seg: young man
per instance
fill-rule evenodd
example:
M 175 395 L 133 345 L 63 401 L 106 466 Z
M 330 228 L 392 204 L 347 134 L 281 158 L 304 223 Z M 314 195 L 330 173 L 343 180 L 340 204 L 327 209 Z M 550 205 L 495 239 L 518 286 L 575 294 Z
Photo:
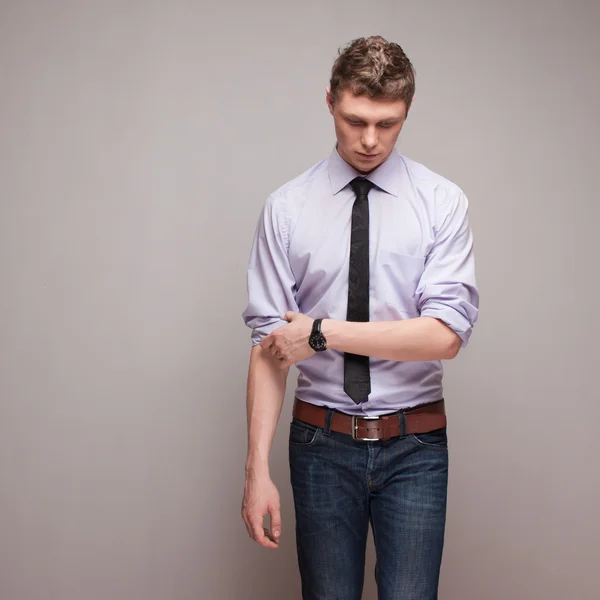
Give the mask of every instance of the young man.
M 458 186 L 394 151 L 396 143 L 414 96 L 414 69 L 401 47 L 378 36 L 354 41 L 337 57 L 325 98 L 334 121 L 337 143 L 330 156 L 270 195 L 264 206 L 252 247 L 248 275 L 249 302 L 242 316 L 252 332 L 247 401 L 249 441 L 242 515 L 250 536 L 264 547 L 277 548 L 281 529 L 279 495 L 269 476 L 268 458 L 285 391 L 288 368 L 295 363 L 300 371 L 289 438 L 289 457 L 296 516 L 296 539 L 304 600 L 360 600 L 363 586 L 365 552 L 369 522 L 373 530 L 377 561 L 376 576 L 380 600 L 436 599 L 445 527 L 448 461 L 441 360 L 454 358 L 468 340 L 479 311 L 471 233 L 467 217 L 467 198 Z M 271 531 L 263 529 L 263 517 L 271 516 Z

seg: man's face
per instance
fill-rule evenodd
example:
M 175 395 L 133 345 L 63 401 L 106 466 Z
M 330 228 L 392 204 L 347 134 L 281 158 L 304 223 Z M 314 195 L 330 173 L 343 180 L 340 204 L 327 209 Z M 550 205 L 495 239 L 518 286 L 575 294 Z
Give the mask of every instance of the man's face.
M 385 161 L 393 150 L 407 115 L 406 106 L 404 100 L 373 99 L 366 96 L 356 96 L 348 90 L 343 91 L 336 102 L 332 103 L 330 90 L 327 89 L 327 104 L 334 119 L 337 141 L 337 149 L 342 158 L 361 173 L 366 174 L 372 171 Z

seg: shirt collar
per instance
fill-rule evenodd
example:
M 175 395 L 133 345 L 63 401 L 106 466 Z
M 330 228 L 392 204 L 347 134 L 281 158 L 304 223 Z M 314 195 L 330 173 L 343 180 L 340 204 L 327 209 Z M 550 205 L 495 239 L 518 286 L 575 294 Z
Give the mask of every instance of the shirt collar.
M 372 172 L 365 177 L 367 179 L 384 191 L 394 196 L 399 196 L 401 177 L 401 158 L 394 148 L 389 158 Z M 350 183 L 353 179 L 362 175 L 342 158 L 338 152 L 336 145 L 330 155 L 328 163 L 329 176 L 333 194 L 335 195 Z

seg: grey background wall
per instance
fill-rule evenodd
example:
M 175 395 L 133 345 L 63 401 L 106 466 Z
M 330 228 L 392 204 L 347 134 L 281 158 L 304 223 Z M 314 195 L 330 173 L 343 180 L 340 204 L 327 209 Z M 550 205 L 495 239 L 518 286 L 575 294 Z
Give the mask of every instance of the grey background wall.
M 598 385 L 599 279 L 597 171 L 600 131 L 597 110 L 600 9 L 595 1 L 442 2 L 257 2 L 253 3 L 24 1 L 3 0 L 0 6 L 0 594 L 1 600 L 230 600 L 299 598 L 286 441 L 293 377 L 272 457 L 272 472 L 283 499 L 284 535 L 280 551 L 264 551 L 249 540 L 239 515 L 245 453 L 245 387 L 250 337 L 240 318 L 246 301 L 245 272 L 255 222 L 268 193 L 330 152 L 335 138 L 323 98 L 336 48 L 361 35 L 381 34 L 402 44 L 418 69 L 417 97 L 398 149 L 461 185 L 470 199 L 482 304 L 480 320 L 470 346 L 446 367 L 446 396 L 449 404 L 452 475 L 441 597 L 448 600 L 527 598 L 596 600 L 598 596 L 600 473 L 597 457 L 600 414 Z M 370 549 L 365 598 L 375 599 Z

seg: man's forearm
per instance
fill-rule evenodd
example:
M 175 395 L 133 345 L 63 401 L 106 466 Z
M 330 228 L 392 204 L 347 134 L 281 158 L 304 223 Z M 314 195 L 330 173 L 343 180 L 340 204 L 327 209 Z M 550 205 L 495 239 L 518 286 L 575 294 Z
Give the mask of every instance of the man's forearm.
M 269 472 L 269 455 L 277 423 L 280 415 L 284 397 L 288 369 L 281 370 L 270 352 L 257 345 L 251 349 L 247 389 L 248 450 L 246 469 L 248 475 L 262 475 Z
M 367 322 L 353 322 L 324 319 L 322 323 L 322 331 L 327 341 L 328 348 L 346 352 L 394 361 L 422 361 L 448 359 L 454 358 L 460 349 L 461 341 L 457 334 L 439 320 L 427 316 L 397 321 Z

